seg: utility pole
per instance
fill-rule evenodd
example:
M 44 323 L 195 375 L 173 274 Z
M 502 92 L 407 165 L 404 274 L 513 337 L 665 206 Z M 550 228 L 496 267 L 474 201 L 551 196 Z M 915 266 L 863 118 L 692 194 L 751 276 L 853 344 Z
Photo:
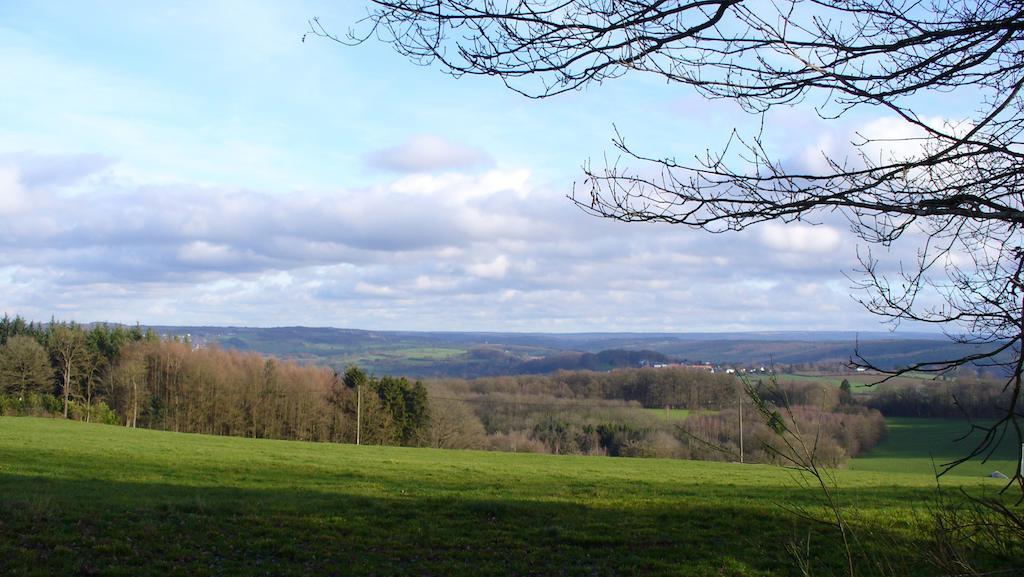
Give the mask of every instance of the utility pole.
M 739 458 L 741 465 L 744 461 L 744 451 L 743 428 L 743 421 L 742 400 L 743 396 L 740 392 L 738 395 L 738 407 L 739 429 Z
M 361 393 L 362 387 L 360 382 L 356 387 L 357 389 L 357 433 L 356 444 L 360 446 L 361 436 Z

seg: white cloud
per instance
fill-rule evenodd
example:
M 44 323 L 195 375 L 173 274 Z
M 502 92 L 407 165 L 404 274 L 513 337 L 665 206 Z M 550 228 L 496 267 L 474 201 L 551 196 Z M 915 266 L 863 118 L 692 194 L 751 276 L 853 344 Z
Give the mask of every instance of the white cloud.
M 420 291 L 447 291 L 456 287 L 458 283 L 457 279 L 433 277 L 426 275 L 420 275 L 413 281 L 413 289 Z
M 398 145 L 374 152 L 367 156 L 367 162 L 370 166 L 400 173 L 426 173 L 438 171 L 471 169 L 492 164 L 493 160 L 480 149 L 466 146 L 432 135 L 420 135 L 413 137 Z
M 449 201 L 457 202 L 488 197 L 500 193 L 514 193 L 517 199 L 527 198 L 530 192 L 530 171 L 521 169 L 494 169 L 479 175 L 454 172 L 439 174 L 417 173 L 404 176 L 391 183 L 388 188 L 395 193 L 424 197 L 435 197 Z
M 827 174 L 833 170 L 830 161 L 849 168 L 863 168 L 865 164 L 878 165 L 904 161 L 921 157 L 934 142 L 926 130 L 901 118 L 885 115 L 845 129 L 823 129 L 813 144 L 805 146 L 793 155 L 799 170 L 822 174 Z M 951 135 L 963 135 L 971 126 L 967 123 L 937 116 L 920 118 L 925 125 Z
M 833 227 L 826 225 L 813 226 L 796 223 L 781 224 L 767 223 L 760 228 L 760 239 L 767 246 L 773 249 L 786 252 L 817 254 L 832 252 L 840 246 L 842 237 L 839 231 Z
M 18 171 L 12 167 L 6 167 L 0 166 L 0 216 L 10 217 L 24 210 L 29 206 L 28 197 L 21 183 Z
M 492 260 L 484 262 L 479 262 L 471 264 L 466 267 L 467 272 L 477 277 L 489 279 L 501 279 L 505 277 L 509 269 L 509 259 L 504 255 L 499 255 Z
M 909 160 L 923 155 L 929 134 L 922 128 L 896 117 L 882 117 L 869 122 L 857 130 L 858 137 L 853 141 L 864 144 L 860 148 L 871 163 L 880 164 Z M 939 117 L 928 117 L 920 119 L 925 124 L 940 130 L 955 133 L 962 128 L 953 125 L 949 120 Z
M 178 252 L 179 259 L 186 263 L 202 266 L 224 266 L 238 259 L 240 254 L 227 245 L 211 243 L 203 241 L 192 241 L 180 248 Z
M 381 297 L 381 296 L 388 297 L 396 294 L 396 291 L 391 287 L 364 282 L 359 282 L 354 286 L 354 291 L 358 294 Z
M 843 160 L 838 153 L 844 148 L 838 144 L 833 134 L 822 134 L 814 145 L 806 148 L 799 154 L 799 159 L 803 167 L 815 173 L 826 173 L 831 170 L 830 161 L 835 161 L 842 162 Z
M 416 188 L 405 178 L 367 188 L 280 193 L 183 184 L 143 186 L 106 172 L 102 179 L 83 172 L 78 178 L 48 179 L 44 169 L 17 219 L 18 226 L 3 228 L 0 249 L 0 308 L 30 316 L 157 323 L 305 324 L 405 329 L 542 330 L 693 330 L 715 328 L 844 327 L 858 311 L 830 289 L 808 293 L 791 316 L 774 311 L 779 286 L 821 286 L 850 268 L 853 256 L 843 252 L 840 232 L 832 226 L 768 226 L 723 237 L 671 226 L 635 226 L 587 217 L 565 200 L 563 190 L 537 184 L 522 170 L 495 170 L 480 174 L 427 175 Z M 35 159 L 39 166 L 62 166 L 61 158 Z M 20 167 L 7 164 L 8 184 Z

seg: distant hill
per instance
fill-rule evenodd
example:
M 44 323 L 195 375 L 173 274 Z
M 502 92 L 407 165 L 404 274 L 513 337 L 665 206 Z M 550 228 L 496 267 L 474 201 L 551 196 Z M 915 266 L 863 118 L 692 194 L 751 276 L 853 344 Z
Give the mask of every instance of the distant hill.
M 881 368 L 893 368 L 920 361 L 956 358 L 981 350 L 976 347 L 935 339 L 897 339 L 890 336 L 886 339 L 869 340 L 863 338 L 845 341 L 811 340 L 736 340 L 680 341 L 656 343 L 644 343 L 644 346 L 675 357 L 706 360 L 717 363 L 786 364 L 834 362 L 847 362 L 857 353 Z
M 958 357 L 977 351 L 974 347 L 952 343 L 939 334 L 915 333 L 896 335 L 891 333 L 817 332 L 809 331 L 705 333 L 529 333 L 377 331 L 320 327 L 286 327 L 264 328 L 198 326 L 156 326 L 151 328 L 164 335 L 188 336 L 197 344 L 257 352 L 340 368 L 354 363 L 372 372 L 417 377 L 467 377 L 541 373 L 559 370 L 602 370 L 671 360 L 733 365 L 753 365 L 846 362 L 857 352 L 882 368 L 893 368 L 914 362 Z
M 542 358 L 521 362 L 515 371 L 520 374 L 540 374 L 564 370 L 586 370 L 605 371 L 617 368 L 634 367 L 660 363 L 666 363 L 671 361 L 670 357 L 659 352 L 648 350 L 635 351 L 620 349 L 612 349 L 596 353 L 566 352 Z

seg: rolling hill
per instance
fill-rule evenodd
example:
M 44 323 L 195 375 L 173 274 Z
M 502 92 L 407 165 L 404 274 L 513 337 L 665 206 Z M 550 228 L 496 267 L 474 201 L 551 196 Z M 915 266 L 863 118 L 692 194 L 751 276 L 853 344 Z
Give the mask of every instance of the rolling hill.
M 847 362 L 858 349 L 865 358 L 886 369 L 917 361 L 955 357 L 978 351 L 976 347 L 952 343 L 940 335 L 913 333 L 898 337 L 888 333 L 816 332 L 715 333 L 652 334 L 640 333 L 589 333 L 567 334 L 376 331 L 349 329 L 298 327 L 264 328 L 164 326 L 153 328 L 164 335 L 188 336 L 198 344 L 251 351 L 341 368 L 354 363 L 372 372 L 417 377 L 469 377 L 550 372 L 556 370 L 602 370 L 668 360 L 722 364 L 753 365 Z
M 827 519 L 818 492 L 801 487 L 787 469 L 769 466 L 642 459 L 578 457 L 322 444 L 193 435 L 46 419 L 0 417 L 0 575 L 183 575 L 532 575 L 757 576 L 797 574 L 795 559 L 785 544 L 810 543 L 810 561 L 818 574 L 840 574 L 844 563 L 838 535 L 813 519 Z M 839 470 L 840 497 L 868 555 L 891 564 L 898 575 L 930 575 L 932 568 L 919 562 L 928 537 L 923 527 L 935 482 L 929 474 Z M 999 488 L 997 480 L 966 478 L 956 482 L 971 491 Z M 802 507 L 811 519 L 792 513 Z

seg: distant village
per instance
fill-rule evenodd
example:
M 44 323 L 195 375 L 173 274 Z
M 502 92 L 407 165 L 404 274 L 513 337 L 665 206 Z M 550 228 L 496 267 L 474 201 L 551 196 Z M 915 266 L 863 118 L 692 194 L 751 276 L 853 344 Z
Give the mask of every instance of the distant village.
M 642 367 L 659 368 L 676 368 L 705 371 L 710 373 L 741 374 L 751 374 L 755 373 L 766 374 L 772 374 L 773 371 L 763 366 L 756 367 L 730 366 L 715 364 L 698 363 L 692 364 L 684 362 L 654 363 L 647 361 L 642 361 L 638 364 Z
M 677 368 L 704 371 L 714 374 L 718 373 L 731 374 L 761 374 L 772 375 L 776 373 L 773 369 L 762 366 L 743 366 L 702 363 L 672 362 L 659 362 L 641 361 L 638 366 L 642 367 L 657 368 Z M 853 370 L 857 372 L 866 372 L 867 369 L 863 367 L 857 367 Z

